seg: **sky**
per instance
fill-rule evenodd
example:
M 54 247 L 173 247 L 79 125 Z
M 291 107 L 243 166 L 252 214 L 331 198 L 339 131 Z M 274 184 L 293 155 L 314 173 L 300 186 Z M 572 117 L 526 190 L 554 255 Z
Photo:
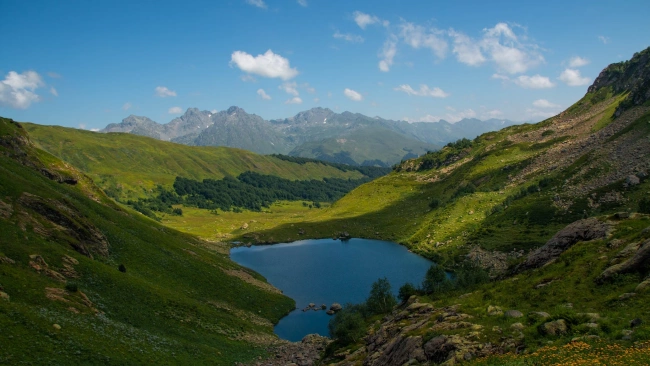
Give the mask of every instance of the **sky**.
M 338 112 L 348 111 L 397 120 L 434 122 L 443 119 L 453 123 L 463 118 L 500 118 L 518 121 L 539 121 L 558 113 L 581 98 L 602 69 L 611 63 L 623 61 L 650 45 L 650 1 L 498 1 L 415 1 L 259 0 L 182 1 L 28 1 L 0 0 L 0 116 L 36 123 L 97 130 L 133 114 L 147 117 L 164 124 L 193 106 L 202 110 L 223 110 L 234 105 L 267 119 L 285 118 L 314 107 L 326 107 Z

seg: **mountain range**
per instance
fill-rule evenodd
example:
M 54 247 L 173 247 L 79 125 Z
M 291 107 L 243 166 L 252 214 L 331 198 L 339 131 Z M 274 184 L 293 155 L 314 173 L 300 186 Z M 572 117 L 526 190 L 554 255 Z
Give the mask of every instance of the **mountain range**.
M 515 122 L 501 119 L 480 120 L 476 119 L 464 119 L 456 123 L 444 121 L 411 123 L 384 119 L 351 112 L 336 113 L 327 108 L 313 108 L 286 119 L 265 120 L 257 115 L 248 113 L 241 108 L 233 106 L 224 111 L 214 112 L 190 108 L 181 116 L 165 124 L 160 124 L 144 116 L 129 116 L 120 123 L 109 124 L 101 132 L 125 132 L 188 145 L 205 146 L 224 146 L 240 148 L 262 154 L 285 154 L 353 165 L 369 165 L 388 166 L 438 149 L 449 142 L 464 138 L 473 138 L 481 134 L 515 124 Z

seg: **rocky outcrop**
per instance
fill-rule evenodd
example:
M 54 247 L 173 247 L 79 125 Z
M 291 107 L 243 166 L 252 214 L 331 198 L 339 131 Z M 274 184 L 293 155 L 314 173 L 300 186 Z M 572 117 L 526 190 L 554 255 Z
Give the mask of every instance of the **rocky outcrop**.
M 79 253 L 92 258 L 93 254 L 107 257 L 109 253 L 109 245 L 108 241 L 102 232 L 96 227 L 75 208 L 71 205 L 58 200 L 45 198 L 24 192 L 18 200 L 21 206 L 29 210 L 24 217 L 32 222 L 34 227 L 39 227 L 39 233 L 45 236 L 50 236 L 57 232 L 63 233 L 65 235 L 60 235 L 63 240 L 69 243 L 72 248 Z M 38 216 L 40 220 L 35 219 Z M 47 227 L 42 226 L 45 223 Z
M 431 304 L 418 302 L 417 298 L 413 297 L 402 307 L 396 309 L 384 319 L 382 323 L 371 327 L 363 347 L 352 353 L 338 355 L 337 359 L 329 359 L 325 362 L 334 362 L 338 361 L 337 365 L 358 365 L 362 361 L 364 366 L 383 366 L 413 364 L 436 364 L 443 363 L 448 365 L 500 352 L 504 349 L 517 346 L 517 341 L 504 336 L 502 345 L 495 345 L 482 340 L 483 326 L 471 322 L 473 316 L 460 312 L 459 305 L 440 308 L 436 308 Z M 432 337 L 427 334 L 439 334 Z
M 526 261 L 517 267 L 517 272 L 540 267 L 550 262 L 558 257 L 565 251 L 577 243 L 583 241 L 589 241 L 606 237 L 610 228 L 609 224 L 602 222 L 595 218 L 589 218 L 574 222 L 558 232 L 543 246 L 528 255 Z
M 619 264 L 616 264 L 608 268 L 598 277 L 597 281 L 602 282 L 612 278 L 614 275 L 634 272 L 645 271 L 650 267 L 650 240 L 647 240 L 642 243 L 632 257 L 625 261 Z
M 304 337 L 301 342 L 289 342 L 283 341 L 271 346 L 267 350 L 273 355 L 270 359 L 256 361 L 248 365 L 263 366 L 310 366 L 318 364 L 322 353 L 332 340 L 328 338 L 315 334 L 311 334 Z M 238 366 L 243 366 L 243 363 L 237 363 Z

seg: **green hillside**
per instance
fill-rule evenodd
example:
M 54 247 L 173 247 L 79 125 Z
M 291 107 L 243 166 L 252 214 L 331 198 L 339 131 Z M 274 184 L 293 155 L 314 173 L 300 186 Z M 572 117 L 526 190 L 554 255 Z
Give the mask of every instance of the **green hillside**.
M 357 165 L 370 165 L 389 166 L 403 160 L 416 157 L 430 151 L 438 150 L 438 146 L 408 138 L 403 135 L 387 129 L 378 127 L 366 127 L 354 131 L 348 134 L 334 138 L 330 138 L 318 141 L 308 142 L 295 148 L 289 155 L 311 158 L 338 163 Z
M 177 144 L 125 133 L 111 133 L 105 134 L 69 128 L 24 123 L 24 126 L 37 146 L 51 153 L 90 176 L 94 182 L 112 196 L 124 200 L 148 195 L 158 185 L 170 188 L 177 176 L 198 180 L 222 178 L 226 176 L 237 176 L 247 170 L 293 180 L 321 179 L 326 177 L 359 179 L 364 176 L 356 171 L 346 171 L 318 163 L 297 164 L 269 156 L 264 156 L 243 150 L 223 147 L 196 147 Z
M 370 317 L 366 341 L 328 350 L 329 362 L 344 360 L 344 364 L 362 363 L 370 365 L 434 362 L 471 360 L 504 352 L 513 352 L 512 357 L 491 357 L 480 362 L 492 365 L 547 364 L 554 356 L 558 365 L 599 360 L 611 365 L 624 358 L 628 364 L 648 364 L 650 355 L 646 350 L 650 334 L 647 304 L 650 299 L 650 148 L 650 48 L 625 62 L 608 66 L 583 98 L 559 115 L 536 124 L 510 127 L 448 145 L 441 150 L 399 164 L 391 174 L 359 187 L 329 207 L 293 223 L 245 234 L 244 240 L 270 241 L 274 238 L 295 237 L 296 227 L 310 237 L 327 237 L 346 230 L 351 236 L 395 240 L 453 272 L 464 266 L 476 266 L 490 272 L 493 280 L 486 284 L 454 288 L 442 293 L 424 293 L 376 323 Z M 581 342 L 579 347 L 563 347 L 569 342 Z M 550 354 L 562 347 L 562 357 Z
M 207 242 L 165 227 L 137 213 L 119 207 L 99 190 L 86 176 L 53 156 L 33 146 L 22 126 L 8 119 L 0 118 L 0 330 L 0 364 L 214 364 L 231 365 L 236 361 L 252 360 L 265 353 L 265 346 L 278 340 L 273 333 L 273 324 L 294 307 L 294 302 L 269 285 L 261 276 L 230 261 L 227 247 Z

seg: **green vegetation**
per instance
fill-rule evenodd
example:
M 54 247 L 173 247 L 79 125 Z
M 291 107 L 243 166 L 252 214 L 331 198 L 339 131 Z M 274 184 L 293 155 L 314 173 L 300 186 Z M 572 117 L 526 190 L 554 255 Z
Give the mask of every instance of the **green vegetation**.
M 28 145 L 25 131 L 8 119 L 0 119 L 0 289 L 9 299 L 0 301 L 0 363 L 115 364 L 151 363 L 204 363 L 232 365 L 236 361 L 252 360 L 265 353 L 265 342 L 274 339 L 272 325 L 295 306 L 292 300 L 272 290 L 261 276 L 230 261 L 227 246 L 209 243 L 160 225 L 141 215 L 117 206 L 79 173 L 52 156 Z M 76 177 L 77 183 L 59 183 L 55 176 Z M 83 247 L 89 251 L 89 255 L 82 255 Z
M 330 321 L 328 326 L 331 336 L 336 340 L 335 344 L 330 347 L 330 350 L 343 346 L 358 342 L 365 334 L 370 321 L 392 311 L 397 302 L 391 291 L 391 286 L 389 282 L 386 278 L 382 278 L 373 283 L 368 299 L 364 303 L 358 304 L 346 304 Z
M 47 126 L 25 123 L 24 127 L 38 146 L 85 173 L 110 196 L 124 201 L 150 197 L 154 193 L 158 184 L 169 190 L 178 175 L 193 180 L 214 179 L 221 179 L 227 176 L 235 177 L 247 171 L 252 171 L 266 175 L 271 175 L 291 180 L 305 180 L 329 178 L 352 179 L 359 179 L 365 176 L 357 170 L 349 169 L 345 170 L 315 161 L 299 164 L 277 157 L 260 155 L 243 150 L 223 147 L 202 147 L 182 145 L 125 133 L 111 133 L 107 134 L 54 126 Z M 378 170 L 369 170 L 376 174 L 382 174 Z

